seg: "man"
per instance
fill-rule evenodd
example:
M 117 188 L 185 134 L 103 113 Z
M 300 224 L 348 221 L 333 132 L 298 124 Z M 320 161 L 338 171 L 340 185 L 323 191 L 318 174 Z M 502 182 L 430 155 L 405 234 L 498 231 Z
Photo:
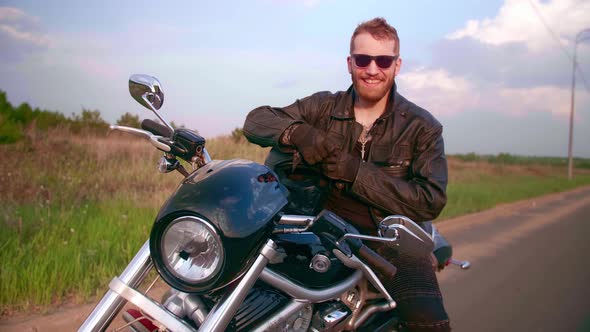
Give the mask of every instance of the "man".
M 442 135 L 442 126 L 430 113 L 412 103 L 396 92 L 395 78 L 401 69 L 400 46 L 397 31 L 382 18 L 376 18 L 359 25 L 352 35 L 347 63 L 353 84 L 348 90 L 335 93 L 320 92 L 299 100 L 285 108 L 260 107 L 248 113 L 243 132 L 250 142 L 263 146 L 272 146 L 274 151 L 291 153 L 295 166 L 301 159 L 308 165 L 316 165 L 329 181 L 327 197 L 322 203 L 324 207 L 347 219 L 364 234 L 376 234 L 376 224 L 386 215 L 403 214 L 420 223 L 437 217 L 446 203 L 447 168 Z M 399 268 L 394 280 L 384 280 L 384 285 L 397 302 L 403 328 L 408 331 L 449 331 L 450 327 L 434 271 L 428 258 L 420 261 L 406 257 L 386 247 L 367 243 Z

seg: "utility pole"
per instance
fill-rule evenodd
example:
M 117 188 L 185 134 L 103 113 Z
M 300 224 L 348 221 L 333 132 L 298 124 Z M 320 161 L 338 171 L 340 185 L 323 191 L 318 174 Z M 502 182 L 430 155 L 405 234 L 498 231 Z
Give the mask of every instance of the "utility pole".
M 590 32 L 590 29 L 585 29 L 577 33 L 575 40 L 574 47 L 573 65 L 572 74 L 572 87 L 571 94 L 570 115 L 569 137 L 568 154 L 568 179 L 572 180 L 573 176 L 573 132 L 574 110 L 575 88 L 575 75 L 577 64 L 577 44 L 582 41 L 590 38 L 590 34 L 584 37 L 583 34 Z

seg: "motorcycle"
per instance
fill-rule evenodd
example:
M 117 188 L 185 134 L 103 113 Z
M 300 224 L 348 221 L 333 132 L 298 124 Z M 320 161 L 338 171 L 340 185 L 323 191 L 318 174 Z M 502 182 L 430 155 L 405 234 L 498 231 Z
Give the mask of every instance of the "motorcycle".
M 431 223 L 426 230 L 405 216 L 389 216 L 380 222 L 377 236 L 362 235 L 335 213 L 325 210 L 314 216 L 287 214 L 283 211 L 289 200 L 289 193 L 272 170 L 265 166 L 248 160 L 211 160 L 205 146 L 206 140 L 190 129 L 173 129 L 158 112 L 165 100 L 161 85 L 155 77 L 144 75 L 132 75 L 129 80 L 129 90 L 133 98 L 156 115 L 162 124 L 149 119 L 142 122 L 142 129 L 111 125 L 111 129 L 141 136 L 164 153 L 157 166 L 162 174 L 178 170 L 184 178 L 176 190 L 164 204 L 156 217 L 150 236 L 120 276 L 113 278 L 105 295 L 77 331 L 104 331 L 128 301 L 140 309 L 141 316 L 123 315 L 132 331 L 146 331 L 145 317 L 159 331 L 386 331 L 397 330 L 396 302 L 387 292 L 380 279 L 394 277 L 397 268 L 365 245 L 366 241 L 378 242 L 418 258 L 434 253 L 440 266 L 451 263 L 469 269 L 469 263 L 451 259 L 452 248 Z M 137 289 L 153 267 L 157 270 L 158 276 L 171 287 L 158 302 Z M 188 162 L 194 168 L 190 173 L 178 159 Z

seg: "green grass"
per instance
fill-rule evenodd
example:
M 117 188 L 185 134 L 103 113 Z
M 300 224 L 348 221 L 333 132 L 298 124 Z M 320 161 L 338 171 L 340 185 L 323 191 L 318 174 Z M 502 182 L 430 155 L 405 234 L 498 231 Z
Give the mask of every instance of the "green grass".
M 47 306 L 67 298 L 74 298 L 81 302 L 105 291 L 105 285 L 116 275 L 121 272 L 148 237 L 157 208 L 137 208 L 131 201 L 117 200 L 86 204 L 78 208 L 54 206 L 41 207 L 22 205 L 13 212 L 18 221 L 10 227 L 4 227 L 0 237 L 1 248 L 0 255 L 1 264 L 0 271 L 0 303 L 4 306 L 9 305 L 13 310 L 25 309 L 31 306 Z
M 121 272 L 147 238 L 156 214 L 160 206 L 181 180 L 181 176 L 175 173 L 164 175 L 158 173 L 155 164 L 161 154 L 144 141 L 123 138 L 119 136 L 97 137 L 64 136 L 51 134 L 8 145 L 0 145 L 0 155 L 10 156 L 10 162 L 0 163 L 0 297 L 0 313 L 36 309 L 43 310 L 67 301 L 81 303 L 103 293 L 109 281 Z M 574 181 L 565 180 L 566 169 L 560 165 L 540 166 L 530 161 L 523 165 L 516 162 L 498 163 L 481 160 L 472 156 L 474 160 L 450 160 L 450 183 L 448 187 L 448 203 L 440 218 L 446 218 L 489 208 L 498 204 L 568 189 L 590 183 L 590 172 L 578 170 Z M 208 150 L 214 159 L 243 158 L 263 162 L 268 150 L 228 137 L 221 137 L 208 141 Z
M 547 176 L 543 177 L 533 176 L 512 175 L 494 176 L 483 176 L 477 181 L 449 183 L 447 190 L 448 203 L 438 219 L 443 219 L 480 211 L 491 208 L 499 204 L 540 196 L 546 194 L 563 191 L 584 185 L 590 185 L 590 174 L 582 174 L 577 176 L 572 180 L 568 180 L 566 176 Z
M 480 155 L 473 153 L 469 153 L 465 154 L 456 154 L 451 156 L 462 161 L 466 161 L 470 162 L 477 161 L 483 161 L 494 164 L 519 165 L 533 165 L 556 166 L 568 166 L 568 158 L 564 157 L 529 156 L 521 156 L 504 153 L 500 153 L 497 155 Z M 590 159 L 586 158 L 573 158 L 573 166 L 580 169 L 590 169 Z

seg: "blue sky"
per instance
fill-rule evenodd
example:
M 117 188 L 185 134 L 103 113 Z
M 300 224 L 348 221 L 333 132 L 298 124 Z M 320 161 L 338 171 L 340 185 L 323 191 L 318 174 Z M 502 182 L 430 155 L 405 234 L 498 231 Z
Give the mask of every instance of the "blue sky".
M 34 107 L 61 111 L 66 114 L 77 113 L 83 108 L 99 109 L 107 121 L 113 122 L 125 112 L 153 118 L 151 113 L 134 102 L 127 92 L 127 80 L 131 74 L 142 73 L 158 76 L 167 96 L 162 110 L 167 119 L 197 130 L 205 137 L 227 134 L 235 127 L 241 127 L 248 111 L 260 105 L 285 106 L 316 91 L 345 89 L 351 84 L 345 63 L 351 32 L 362 21 L 381 15 L 397 28 L 401 41 L 402 70 L 397 80 L 400 92 L 435 115 L 445 127 L 444 135 L 447 153 L 494 153 L 505 152 L 524 155 L 566 156 L 569 123 L 573 38 L 577 32 L 590 27 L 590 0 L 386 1 L 270 0 L 201 2 L 111 1 L 4 1 L 0 2 L 0 89 L 7 92 L 9 100 L 16 105 L 26 101 Z M 574 152 L 576 156 L 590 157 L 590 43 L 578 44 L 578 60 L 588 86 L 577 76 Z

